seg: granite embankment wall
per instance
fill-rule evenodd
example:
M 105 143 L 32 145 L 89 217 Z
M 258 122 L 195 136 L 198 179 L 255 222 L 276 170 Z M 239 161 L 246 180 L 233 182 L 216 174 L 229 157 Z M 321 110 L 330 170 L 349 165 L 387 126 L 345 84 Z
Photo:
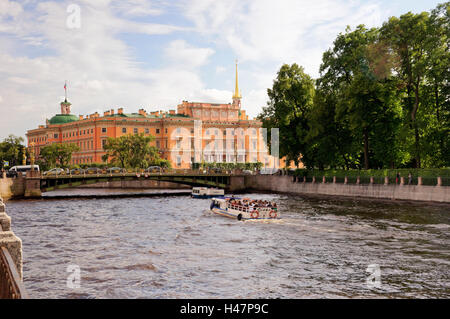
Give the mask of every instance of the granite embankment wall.
M 3 178 L 0 178 L 0 197 L 1 197 L 6 200 L 14 196 L 20 197 L 24 195 L 25 191 L 25 179 L 21 176 L 17 178 L 7 178 L 3 174 Z
M 78 188 L 107 188 L 130 189 L 190 189 L 192 186 L 175 183 L 161 181 L 147 180 L 136 180 L 132 181 L 121 181 L 103 182 L 94 184 L 86 185 L 79 186 Z
M 424 201 L 450 203 L 450 187 L 446 186 L 401 185 L 362 184 L 323 183 L 322 181 L 312 183 L 294 180 L 293 176 L 265 175 L 254 175 L 252 176 L 246 176 L 245 185 L 248 190 L 265 191 L 283 193 L 319 195 L 340 196 L 361 197 L 382 199 Z

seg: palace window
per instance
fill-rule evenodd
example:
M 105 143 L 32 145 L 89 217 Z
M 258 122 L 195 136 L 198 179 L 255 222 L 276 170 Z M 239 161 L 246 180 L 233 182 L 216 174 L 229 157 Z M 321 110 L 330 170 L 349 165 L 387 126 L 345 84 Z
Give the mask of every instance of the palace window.
M 122 128 L 122 133 L 126 133 L 127 131 L 127 129 L 126 128 Z
M 105 128 L 102 128 L 102 133 L 106 133 L 107 132 L 107 128 L 103 127 Z
M 157 128 L 156 130 L 156 134 L 160 134 L 160 129 Z
M 134 128 L 133 130 L 134 134 L 138 134 L 138 128 Z
M 145 133 L 148 134 L 149 134 L 149 128 L 145 128 Z

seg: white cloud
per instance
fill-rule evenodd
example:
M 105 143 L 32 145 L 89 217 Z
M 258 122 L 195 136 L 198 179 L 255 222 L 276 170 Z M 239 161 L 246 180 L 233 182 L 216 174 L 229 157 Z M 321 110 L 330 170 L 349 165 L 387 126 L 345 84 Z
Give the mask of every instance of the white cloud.
M 20 13 L 24 12 L 22 7 L 19 3 L 7 0 L 3 0 L 1 1 L 0 2 L 0 16 L 6 16 L 17 17 Z
M 211 72 L 225 76 L 228 70 L 224 65 L 231 65 L 236 57 L 240 60 L 239 79 L 243 95 L 243 106 L 251 117 L 256 116 L 267 101 L 267 91 L 282 63 L 297 63 L 304 66 L 307 72 L 316 77 L 323 51 L 329 47 L 338 33 L 344 31 L 346 24 L 379 24 L 382 18 L 378 4 L 367 4 L 361 1 L 323 0 L 314 2 L 303 0 L 226 0 L 189 0 L 179 3 L 139 0 L 124 1 L 114 0 L 78 0 L 81 10 L 81 29 L 67 29 L 66 24 L 68 2 L 40 1 L 17 2 L 8 0 L 0 0 L 0 103 L 0 114 L 12 114 L 8 117 L 0 115 L 0 137 L 11 133 L 22 135 L 58 112 L 64 81 L 68 80 L 68 92 L 74 114 L 86 114 L 123 106 L 128 113 L 142 107 L 149 110 L 173 108 L 183 100 L 229 103 L 235 78 L 224 78 L 224 87 L 231 90 L 221 90 L 206 83 L 202 67 L 211 65 Z M 137 53 L 141 46 L 132 46 L 123 39 L 129 34 L 140 35 L 156 47 L 140 62 Z M 163 61 L 159 66 L 147 67 L 142 62 Z M 186 18 L 191 22 L 193 26 L 186 26 Z M 167 14 L 171 19 L 166 20 L 163 14 Z
M 226 42 L 243 62 L 250 61 L 261 63 L 269 61 L 278 62 L 285 62 L 296 61 L 304 65 L 308 72 L 317 75 L 322 53 L 332 42 L 338 33 L 344 31 L 347 24 L 354 25 L 364 23 L 368 25 L 375 25 L 381 23 L 380 6 L 359 1 L 329 0 L 316 1 L 302 0 L 283 0 L 279 1 L 267 0 L 250 1 L 232 0 L 225 2 L 206 0 L 190 0 L 185 3 L 186 18 L 191 19 L 199 33 L 206 33 L 215 38 L 217 42 Z M 310 60 L 311 55 L 318 55 L 316 59 Z
M 154 3 L 150 3 L 145 0 L 129 0 L 125 1 L 120 1 L 116 2 L 113 6 L 114 10 L 122 14 L 130 16 L 140 16 L 157 15 L 161 15 L 164 11 L 163 9 L 155 6 Z
M 0 20 L 0 33 L 2 25 L 9 25 L 8 33 L 16 39 L 11 41 L 0 35 L 0 44 L 5 43 L 0 56 L 0 95 L 5 99 L 0 108 L 0 114 L 6 114 L 10 108 L 14 110 L 8 118 L 0 115 L 0 137 L 12 133 L 23 136 L 28 129 L 34 128 L 58 112 L 65 79 L 68 80 L 68 97 L 73 105 L 72 110 L 73 114 L 87 114 L 115 107 L 124 107 L 126 112 L 135 112 L 140 106 L 150 110 L 155 107 L 168 109 L 196 92 L 202 92 L 204 86 L 195 68 L 207 62 L 209 56 L 215 52 L 211 49 L 194 47 L 183 41 L 173 42 L 168 51 L 173 58 L 185 63 L 160 69 L 147 69 L 142 67 L 131 48 L 119 36 L 124 33 L 165 34 L 184 29 L 177 26 L 127 20 L 116 15 L 111 1 L 85 1 L 80 4 L 82 21 L 80 29 L 67 29 L 66 24 L 66 4 L 53 2 L 39 2 L 33 11 L 23 11 L 17 14 L 15 21 Z M 25 43 L 29 45 L 33 43 L 46 53 L 27 56 L 19 54 Z
M 323 0 L 319 1 L 301 0 L 281 0 L 277 1 L 269 0 L 230 0 L 225 2 L 210 0 L 189 0 L 184 3 L 185 16 L 191 20 L 199 34 L 209 36 L 219 47 L 226 43 L 242 63 L 240 81 L 252 85 L 246 88 L 241 84 L 242 90 L 247 89 L 249 93 L 244 95 L 243 106 L 249 110 L 249 114 L 256 116 L 266 104 L 267 98 L 266 90 L 271 86 L 279 67 L 284 63 L 296 63 L 303 66 L 308 74 L 314 77 L 318 77 L 323 52 L 331 46 L 338 33 L 344 32 L 347 25 L 355 26 L 361 24 L 372 26 L 380 25 L 386 17 L 381 14 L 380 5 L 375 2 L 369 3 L 358 0 L 349 1 L 341 0 Z M 252 81 L 245 81 L 244 75 L 249 76 Z
M 203 65 L 207 63 L 209 57 L 214 54 L 214 50 L 210 48 L 200 48 L 194 47 L 188 44 L 183 40 L 175 40 L 169 44 L 165 51 L 167 56 L 171 59 L 173 63 L 178 65 L 182 65 L 186 67 L 198 67 Z
M 220 74 L 225 72 L 228 70 L 223 66 L 219 66 L 221 65 L 217 66 L 216 67 L 216 74 Z

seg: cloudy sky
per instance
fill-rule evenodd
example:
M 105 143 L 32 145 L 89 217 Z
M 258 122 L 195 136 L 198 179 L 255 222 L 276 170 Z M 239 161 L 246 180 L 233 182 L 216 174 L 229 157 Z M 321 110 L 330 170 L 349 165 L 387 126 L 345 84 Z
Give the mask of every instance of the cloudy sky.
M 124 107 L 125 112 L 136 112 L 141 107 L 148 111 L 176 109 L 181 100 L 230 103 L 234 84 L 234 60 L 239 59 L 239 78 L 244 107 L 251 117 L 256 116 L 267 101 L 266 90 L 270 87 L 278 69 L 284 63 L 297 63 L 303 66 L 310 75 L 317 77 L 322 53 L 330 47 L 337 34 L 344 31 L 347 25 L 379 26 L 390 16 L 398 16 L 409 11 L 418 12 L 430 10 L 443 1 L 425 0 L 210 0 L 88 0 L 68 1 L 0 0 L 0 141 L 10 133 L 24 137 L 27 129 L 35 128 L 60 111 L 59 103 L 64 99 L 64 80 L 68 82 L 68 94 L 73 114 L 86 114 Z

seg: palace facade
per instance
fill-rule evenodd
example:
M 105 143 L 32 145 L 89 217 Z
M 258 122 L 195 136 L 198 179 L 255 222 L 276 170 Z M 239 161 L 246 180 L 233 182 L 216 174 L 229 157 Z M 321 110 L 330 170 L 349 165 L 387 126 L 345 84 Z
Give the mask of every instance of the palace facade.
M 262 162 L 264 167 L 277 168 L 279 164 L 276 158 L 269 155 L 264 142 L 260 121 L 249 119 L 245 111 L 241 109 L 241 96 L 238 86 L 237 69 L 236 65 L 236 85 L 231 104 L 200 103 L 184 101 L 177 106 L 177 110 L 148 112 L 142 108 L 136 113 L 125 113 L 123 108 L 107 110 L 101 116 L 98 112 L 85 116 L 71 114 L 71 104 L 66 100 L 61 103 L 61 113 L 54 116 L 36 129 L 29 130 L 26 134 L 29 146 L 34 147 L 34 152 L 38 160 L 42 147 L 54 143 L 73 143 L 79 145 L 80 151 L 73 154 L 72 159 L 72 164 L 78 164 L 101 163 L 105 152 L 103 148 L 109 137 L 115 138 L 129 134 L 142 134 L 155 136 L 152 145 L 159 149 L 161 157 L 171 161 L 172 167 L 183 169 L 190 168 L 193 162 Z

